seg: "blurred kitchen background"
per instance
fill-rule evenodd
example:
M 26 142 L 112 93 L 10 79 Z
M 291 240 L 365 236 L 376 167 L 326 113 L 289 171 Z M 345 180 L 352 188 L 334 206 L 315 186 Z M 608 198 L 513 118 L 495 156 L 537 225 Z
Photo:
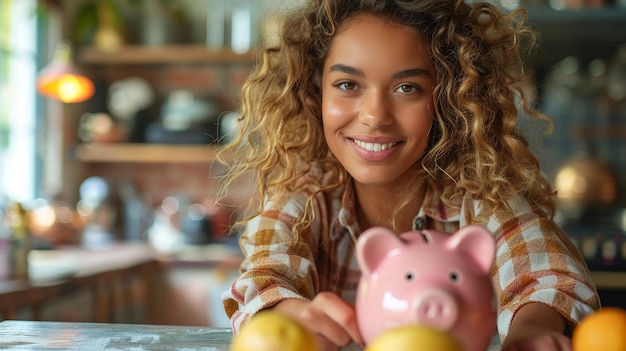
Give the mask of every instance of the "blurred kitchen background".
M 305 0 L 0 0 L 0 219 L 0 319 L 83 320 L 227 326 L 218 297 L 236 274 L 240 257 L 234 236 L 227 233 L 249 191 L 244 183 L 228 207 L 215 207 L 216 180 L 222 170 L 213 160 L 216 150 L 228 140 L 237 109 L 240 89 L 261 48 L 274 40 L 282 17 Z M 535 74 L 529 92 L 536 94 L 537 107 L 555 120 L 553 134 L 543 136 L 546 125 L 522 124 L 549 178 L 559 191 L 559 222 L 585 255 L 605 304 L 623 305 L 626 283 L 626 0 L 493 0 L 507 12 L 521 6 L 528 9 L 529 19 L 541 33 L 539 50 L 526 57 Z M 66 73 L 81 74 L 67 79 Z

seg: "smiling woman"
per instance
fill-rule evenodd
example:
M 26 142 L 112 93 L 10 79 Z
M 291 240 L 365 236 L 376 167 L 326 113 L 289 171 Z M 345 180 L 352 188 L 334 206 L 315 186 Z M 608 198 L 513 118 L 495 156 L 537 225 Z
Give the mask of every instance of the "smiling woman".
M 36 8 L 37 4 L 35 0 L 21 0 L 19 1 L 3 1 L 0 5 L 0 164 L 0 199 L 5 198 L 17 201 L 26 201 L 34 198 L 37 178 L 36 135 L 37 98 L 35 90 L 35 77 L 37 65 L 37 23 Z
M 338 350 L 347 343 L 363 343 L 363 323 L 358 323 L 354 302 L 361 271 L 355 263 L 355 243 L 368 228 L 381 227 L 400 233 L 432 229 L 451 234 L 474 223 L 484 225 L 497 241 L 496 258 L 490 273 L 498 301 L 498 332 L 504 349 L 570 350 L 568 333 L 582 317 L 600 306 L 586 263 L 554 220 L 555 196 L 517 122 L 523 117 L 549 123 L 551 118 L 533 109 L 534 99 L 525 89 L 530 83 L 523 58 L 536 37 L 523 9 L 505 13 L 488 2 L 452 0 L 309 0 L 307 6 L 285 18 L 277 45 L 264 50 L 262 59 L 242 87 L 239 134 L 217 155 L 228 171 L 221 194 L 228 195 L 231 180 L 254 178 L 255 184 L 249 210 L 239 223 L 239 242 L 244 254 L 240 276 L 221 297 L 235 333 L 260 311 L 272 309 L 293 317 L 311 330 L 324 350 Z M 440 266 L 447 260 L 430 260 L 424 269 Z

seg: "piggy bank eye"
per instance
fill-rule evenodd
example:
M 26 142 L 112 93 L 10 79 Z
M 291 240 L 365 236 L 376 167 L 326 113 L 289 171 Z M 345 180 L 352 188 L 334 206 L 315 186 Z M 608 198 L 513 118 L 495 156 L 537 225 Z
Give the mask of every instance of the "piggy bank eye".
M 415 279 L 415 274 L 412 272 L 410 271 L 405 273 L 405 279 L 407 282 L 411 282 L 412 281 Z
M 451 271 L 449 274 L 449 277 L 452 282 L 459 282 L 461 279 L 461 274 L 455 271 Z

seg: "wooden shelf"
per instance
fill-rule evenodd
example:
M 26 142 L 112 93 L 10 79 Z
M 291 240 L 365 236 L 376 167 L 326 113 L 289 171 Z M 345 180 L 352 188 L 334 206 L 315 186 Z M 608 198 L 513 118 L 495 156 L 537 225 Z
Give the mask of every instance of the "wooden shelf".
M 597 8 L 588 8 L 577 10 L 573 9 L 563 10 L 555 10 L 542 5 L 526 6 L 529 15 L 528 20 L 535 25 L 542 34 L 540 38 L 541 43 L 568 43 L 585 47 L 583 44 L 592 43 L 621 43 L 626 33 L 626 28 L 623 24 L 626 19 L 626 8 L 614 6 L 605 6 Z
M 163 64 L 186 63 L 202 63 L 206 64 L 211 63 L 219 64 L 234 63 L 252 63 L 259 52 L 255 50 L 240 54 L 228 49 L 216 51 L 200 45 L 175 45 L 154 47 L 137 45 L 129 45 L 124 47 L 119 51 L 111 53 L 103 52 L 91 47 L 83 47 L 79 52 L 77 60 L 82 64 L 104 65 L 119 64 L 117 65 L 126 64 L 130 65 L 139 64 Z
M 592 278 L 598 289 L 626 289 L 626 272 L 618 271 L 592 271 L 591 274 Z
M 571 132 L 573 137 L 581 140 L 626 140 L 626 125 L 613 124 L 615 125 L 578 125 L 571 128 Z
M 188 163 L 211 163 L 214 159 L 219 146 L 199 145 L 161 144 L 117 143 L 93 143 L 78 145 L 73 152 L 76 159 L 82 162 L 105 163 Z
M 590 7 L 579 9 L 569 9 L 557 10 L 545 5 L 531 5 L 523 7 L 528 11 L 530 21 L 536 23 L 561 24 L 574 22 L 584 24 L 606 22 L 606 21 L 618 23 L 626 19 L 626 8 L 618 6 L 609 5 L 597 7 Z

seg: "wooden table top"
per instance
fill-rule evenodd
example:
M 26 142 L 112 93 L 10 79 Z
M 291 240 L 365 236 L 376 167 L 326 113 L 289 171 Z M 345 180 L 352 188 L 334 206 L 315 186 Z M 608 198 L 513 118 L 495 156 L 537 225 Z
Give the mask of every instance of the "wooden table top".
M 0 322 L 0 350 L 35 350 L 42 351 L 49 350 L 62 351 L 66 350 L 79 351 L 129 350 L 170 351 L 228 351 L 232 335 L 231 329 L 220 329 L 205 327 L 172 326 L 154 325 L 56 322 L 26 321 L 7 320 Z M 345 347 L 343 351 L 355 351 L 361 349 L 355 346 Z

